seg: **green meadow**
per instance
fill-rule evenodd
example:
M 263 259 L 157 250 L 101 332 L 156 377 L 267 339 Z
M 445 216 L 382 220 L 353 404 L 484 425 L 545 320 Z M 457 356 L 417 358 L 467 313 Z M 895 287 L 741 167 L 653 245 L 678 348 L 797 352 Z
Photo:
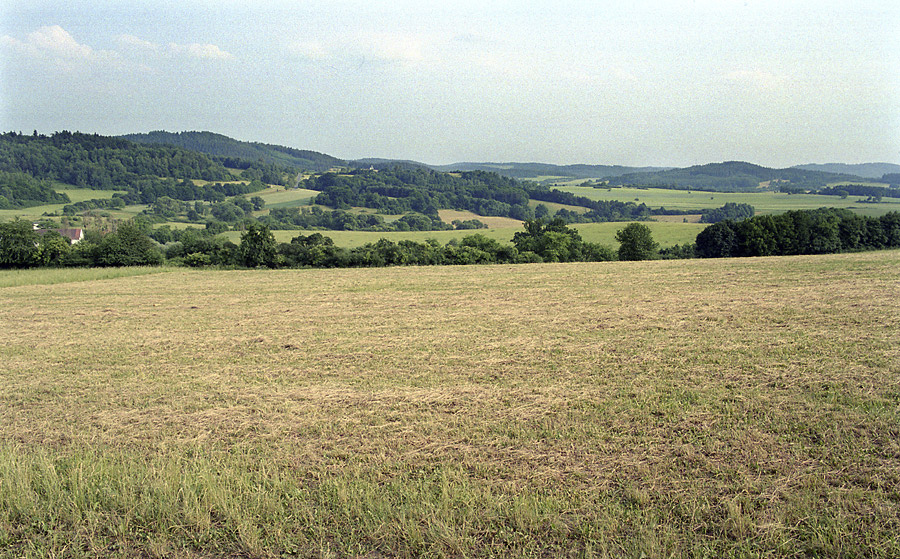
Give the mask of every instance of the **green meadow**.
M 568 192 L 595 200 L 605 200 L 632 201 L 636 203 L 643 203 L 652 208 L 664 207 L 668 209 L 687 210 L 695 210 L 720 207 L 729 202 L 751 204 L 756 210 L 757 214 L 780 213 L 791 210 L 814 209 L 822 207 L 832 207 L 849 209 L 859 214 L 876 217 L 892 211 L 900 211 L 900 199 L 887 199 L 877 204 L 861 203 L 859 196 L 850 196 L 842 201 L 841 197 L 806 194 L 791 194 L 769 191 L 750 193 L 723 193 L 646 188 L 599 188 L 575 186 L 556 186 L 558 190 Z
M 265 200 L 267 209 L 277 208 L 294 207 L 308 205 L 311 200 L 320 193 L 319 192 L 305 189 L 295 189 L 279 187 L 272 187 L 260 192 L 252 194 L 251 196 L 259 196 Z

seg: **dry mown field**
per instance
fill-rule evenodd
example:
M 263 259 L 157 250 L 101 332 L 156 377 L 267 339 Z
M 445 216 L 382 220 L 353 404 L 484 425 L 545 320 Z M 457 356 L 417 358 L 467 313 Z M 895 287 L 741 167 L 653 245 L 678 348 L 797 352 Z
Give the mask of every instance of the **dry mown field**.
M 0 556 L 252 556 L 391 557 L 395 556 L 898 557 L 900 549 L 900 251 L 814 257 L 361 270 L 185 271 L 65 283 L 0 287 Z

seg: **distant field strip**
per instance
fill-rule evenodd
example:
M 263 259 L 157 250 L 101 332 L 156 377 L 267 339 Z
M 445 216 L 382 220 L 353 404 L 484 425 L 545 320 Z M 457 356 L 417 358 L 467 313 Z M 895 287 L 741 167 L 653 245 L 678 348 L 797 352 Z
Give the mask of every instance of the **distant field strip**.
M 746 259 L 336 270 L 187 271 L 58 284 L 13 286 L 0 289 L 0 426 L 0 557 L 633 557 L 899 557 L 900 544 L 900 250 L 841 255 Z
M 892 211 L 900 211 L 900 199 L 886 199 L 877 204 L 859 203 L 860 196 L 850 196 L 843 200 L 837 196 L 829 196 L 805 194 L 791 194 L 776 192 L 742 193 L 722 193 L 648 188 L 644 189 L 630 188 L 600 188 L 573 186 L 560 186 L 555 189 L 596 200 L 615 200 L 627 202 L 643 203 L 652 208 L 664 207 L 668 209 L 691 210 L 720 207 L 729 202 L 736 203 L 746 203 L 755 207 L 757 213 L 782 213 L 789 210 L 812 209 L 823 207 L 833 207 L 850 209 L 862 215 L 879 216 Z

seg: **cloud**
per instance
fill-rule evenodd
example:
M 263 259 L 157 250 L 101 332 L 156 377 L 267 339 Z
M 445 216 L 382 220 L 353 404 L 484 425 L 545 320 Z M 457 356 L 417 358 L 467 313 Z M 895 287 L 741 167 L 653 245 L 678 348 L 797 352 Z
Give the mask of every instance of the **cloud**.
M 81 60 L 91 60 L 99 56 L 91 47 L 79 43 L 66 31 L 58 25 L 42 27 L 28 35 L 24 42 L 9 36 L 3 36 L 0 41 L 4 45 L 32 57 L 57 59 L 70 61 Z
M 196 58 L 203 59 L 228 60 L 234 58 L 234 55 L 223 50 L 215 44 L 202 44 L 196 43 L 186 44 L 168 43 L 169 50 L 174 53 L 184 53 Z
M 117 37 L 118 42 L 124 46 L 134 48 L 156 51 L 160 51 L 160 46 L 154 43 L 139 38 L 134 35 L 124 34 Z
M 124 34 L 117 37 L 117 40 L 122 46 L 132 50 L 142 50 L 156 52 L 161 52 L 165 51 L 171 54 L 184 54 L 195 58 L 204 59 L 208 59 L 227 60 L 235 58 L 231 53 L 223 50 L 218 45 L 197 43 L 183 44 L 174 42 L 170 42 L 165 48 L 160 45 L 129 34 Z
M 287 50 L 291 53 L 308 60 L 336 63 L 342 62 L 355 64 L 361 60 L 406 66 L 415 66 L 435 58 L 434 51 L 434 40 L 415 34 L 402 34 L 379 32 L 363 32 L 321 40 L 300 39 L 287 43 Z

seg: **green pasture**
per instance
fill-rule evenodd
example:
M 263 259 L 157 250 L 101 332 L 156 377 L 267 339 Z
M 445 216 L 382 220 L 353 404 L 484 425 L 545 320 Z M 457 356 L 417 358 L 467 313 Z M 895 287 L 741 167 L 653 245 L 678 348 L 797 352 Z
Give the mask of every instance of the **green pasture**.
M 308 205 L 309 203 L 320 192 L 304 189 L 285 189 L 282 187 L 275 187 L 247 196 L 259 196 L 265 200 L 267 209 L 293 207 Z
M 616 188 L 600 188 L 573 186 L 558 186 L 558 190 L 586 197 L 592 200 L 616 201 L 643 203 L 652 208 L 664 207 L 668 209 L 691 210 L 720 207 L 729 202 L 751 204 L 756 210 L 757 214 L 780 213 L 791 210 L 817 209 L 823 207 L 832 207 L 849 209 L 861 215 L 877 217 L 892 211 L 900 211 L 900 199 L 887 199 L 877 204 L 859 203 L 860 197 L 852 196 L 842 200 L 840 197 L 805 194 L 791 194 L 767 191 L 755 193 L 724 193 L 662 189 Z

